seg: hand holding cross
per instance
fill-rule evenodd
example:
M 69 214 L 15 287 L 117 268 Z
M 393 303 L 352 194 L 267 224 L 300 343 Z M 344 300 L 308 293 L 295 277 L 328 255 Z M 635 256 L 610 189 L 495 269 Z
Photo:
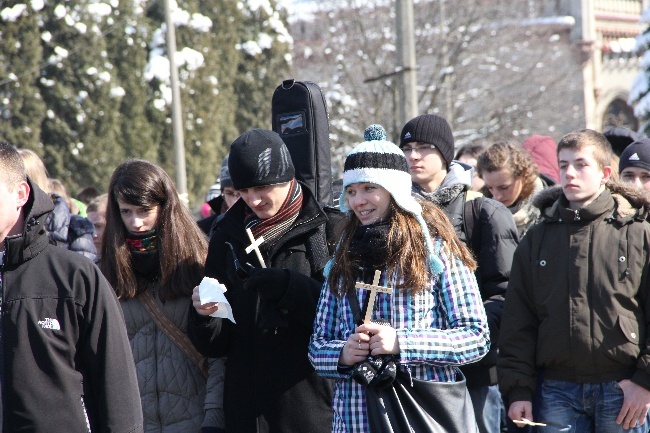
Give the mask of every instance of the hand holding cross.
M 371 318 L 377 292 L 388 293 L 392 293 L 392 288 L 388 287 L 380 286 L 379 283 L 381 272 L 380 270 L 375 270 L 374 278 L 372 284 L 358 283 L 355 284 L 355 287 L 364 290 L 369 290 L 370 292 L 368 304 L 363 324 L 367 324 L 371 322 Z

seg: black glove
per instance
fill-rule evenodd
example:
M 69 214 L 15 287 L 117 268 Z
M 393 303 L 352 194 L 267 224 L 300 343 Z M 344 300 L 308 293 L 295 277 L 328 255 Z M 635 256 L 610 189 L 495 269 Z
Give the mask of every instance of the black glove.
M 280 300 L 288 289 L 289 279 L 289 272 L 287 269 L 269 268 L 257 268 L 251 271 L 250 276 L 244 283 L 244 288 L 258 292 L 262 300 Z

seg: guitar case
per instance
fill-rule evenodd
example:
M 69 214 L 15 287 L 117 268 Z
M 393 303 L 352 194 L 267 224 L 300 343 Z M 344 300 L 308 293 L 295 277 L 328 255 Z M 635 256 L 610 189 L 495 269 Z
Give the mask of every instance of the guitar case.
M 297 81 L 293 79 L 288 79 L 275 89 L 272 98 L 272 130 L 279 134 L 288 148 L 295 168 L 296 178 L 308 186 L 322 207 L 333 206 L 332 169 L 329 136 L 329 124 L 328 113 L 325 99 L 321 89 L 317 84 L 307 81 Z

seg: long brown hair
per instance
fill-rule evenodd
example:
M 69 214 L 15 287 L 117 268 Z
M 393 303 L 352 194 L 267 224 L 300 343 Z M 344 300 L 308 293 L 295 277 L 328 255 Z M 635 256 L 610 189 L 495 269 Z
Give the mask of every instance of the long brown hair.
M 207 239 L 194 220 L 186 206 L 180 200 L 177 191 L 170 177 L 161 167 L 144 160 L 132 159 L 118 166 L 111 177 L 106 214 L 106 228 L 104 233 L 100 268 L 121 299 L 132 298 L 147 288 L 147 283 L 137 277 L 132 266 L 131 255 L 126 242 L 127 230 L 121 218 L 118 200 L 137 206 L 148 207 L 160 206 L 156 224 L 160 269 L 160 281 L 157 287 L 161 299 L 171 299 L 191 295 L 193 289 L 204 276 L 204 264 L 207 253 Z
M 397 288 L 404 290 L 409 290 L 413 294 L 424 291 L 429 288 L 431 272 L 429 267 L 427 247 L 424 232 L 415 217 L 398 206 L 391 196 L 391 204 L 389 208 L 389 228 L 387 240 L 388 245 L 387 270 L 389 275 L 398 269 L 403 275 L 403 282 Z M 358 218 L 351 211 L 346 223 L 341 229 L 340 242 L 333 258 L 333 264 L 328 280 L 331 291 L 339 296 L 343 297 L 350 291 L 354 290 L 355 280 L 355 271 L 358 265 L 350 254 L 350 242 L 359 224 Z M 471 253 L 458 239 L 453 227 L 444 212 L 436 205 L 427 201 L 419 201 L 423 209 L 423 216 L 432 237 L 437 236 L 442 238 L 444 247 L 442 252 L 449 257 L 456 256 L 473 272 L 476 268 L 476 263 Z

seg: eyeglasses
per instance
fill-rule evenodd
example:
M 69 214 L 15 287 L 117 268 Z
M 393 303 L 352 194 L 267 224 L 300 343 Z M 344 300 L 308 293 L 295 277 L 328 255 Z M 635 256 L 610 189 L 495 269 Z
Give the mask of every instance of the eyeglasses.
M 224 242 L 230 249 L 233 258 L 233 262 L 235 267 L 235 273 L 237 277 L 244 281 L 249 278 L 251 270 L 255 267 L 248 262 L 242 267 L 235 252 L 234 248 L 230 242 Z
M 410 153 L 415 150 L 416 151 L 420 154 L 425 153 L 427 153 L 434 149 L 436 149 L 436 146 L 432 144 L 417 144 L 414 146 L 408 144 L 401 147 L 401 149 L 405 155 L 406 154 Z

